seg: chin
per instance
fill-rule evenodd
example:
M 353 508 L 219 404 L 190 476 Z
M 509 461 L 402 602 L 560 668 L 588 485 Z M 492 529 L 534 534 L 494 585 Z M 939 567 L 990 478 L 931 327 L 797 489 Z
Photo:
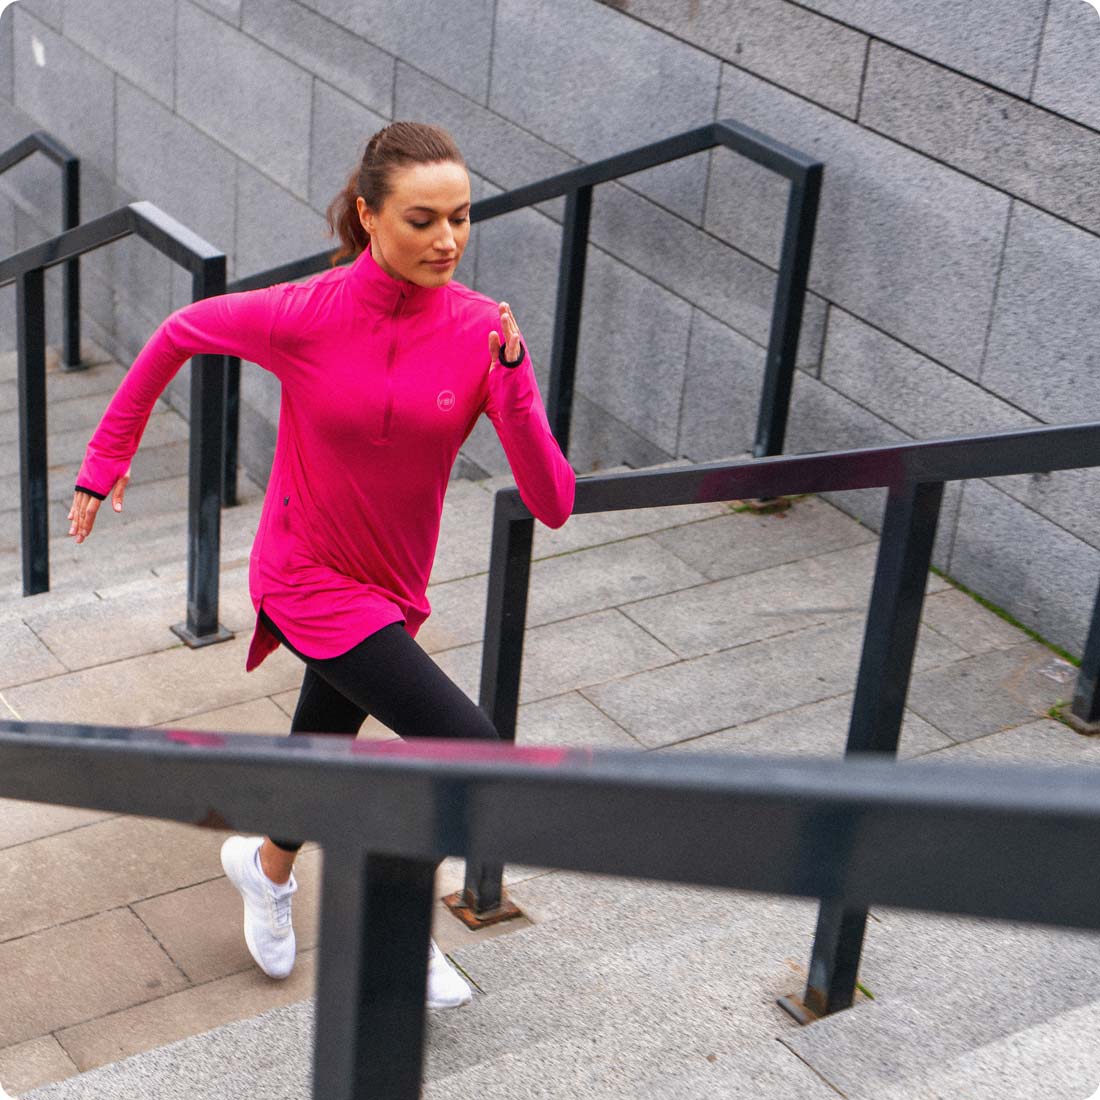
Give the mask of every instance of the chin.
M 419 272 L 411 280 L 419 285 L 427 287 L 436 287 L 444 285 L 452 280 L 457 265 L 452 265 L 444 271 L 438 271 L 428 268 Z

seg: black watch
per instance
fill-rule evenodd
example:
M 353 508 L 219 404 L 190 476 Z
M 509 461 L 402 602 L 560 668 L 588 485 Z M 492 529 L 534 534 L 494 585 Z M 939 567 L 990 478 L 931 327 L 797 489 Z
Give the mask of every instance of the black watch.
M 519 356 L 513 361 L 507 360 L 504 356 L 505 347 L 502 345 L 498 354 L 499 362 L 505 367 L 511 369 L 519 366 L 524 360 L 526 352 L 523 344 L 521 340 Z

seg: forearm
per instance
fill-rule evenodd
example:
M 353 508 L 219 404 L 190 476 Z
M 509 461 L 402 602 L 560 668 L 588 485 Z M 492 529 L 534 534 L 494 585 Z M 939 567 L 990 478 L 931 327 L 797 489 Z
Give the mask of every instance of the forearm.
M 490 374 L 490 416 L 503 446 L 522 499 L 534 516 L 551 528 L 560 527 L 570 515 L 574 501 L 575 473 L 562 453 L 550 429 L 529 356 L 525 356 L 524 362 L 514 369 L 496 366 Z
M 90 442 L 77 481 L 78 487 L 105 495 L 128 468 L 155 403 L 185 361 L 198 354 L 235 355 L 267 366 L 270 359 L 270 333 L 285 283 L 270 288 L 203 299 L 176 310 L 165 319 L 140 352 L 104 414 Z
M 156 331 L 138 355 L 104 413 L 88 445 L 77 479 L 77 487 L 98 496 L 105 496 L 128 468 L 156 402 L 187 357 L 172 342 L 165 322 Z

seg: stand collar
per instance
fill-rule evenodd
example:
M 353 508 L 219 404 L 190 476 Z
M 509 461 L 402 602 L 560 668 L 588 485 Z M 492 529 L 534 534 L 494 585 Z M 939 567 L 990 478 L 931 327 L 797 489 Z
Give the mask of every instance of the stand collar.
M 347 280 L 357 298 L 367 307 L 391 312 L 401 302 L 406 308 L 426 305 L 443 287 L 424 287 L 407 280 L 390 276 L 375 261 L 368 246 L 347 268 Z

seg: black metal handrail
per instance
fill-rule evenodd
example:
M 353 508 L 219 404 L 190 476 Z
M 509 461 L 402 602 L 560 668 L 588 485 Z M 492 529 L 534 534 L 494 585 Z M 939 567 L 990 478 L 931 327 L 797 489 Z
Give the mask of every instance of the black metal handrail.
M 135 202 L 0 261 L 0 286 L 17 283 L 18 365 L 20 432 L 22 570 L 24 596 L 49 590 L 49 577 L 44 270 L 134 233 L 191 273 L 194 301 L 225 292 L 226 255 L 148 202 Z M 192 366 L 190 400 L 190 456 L 187 619 L 171 628 L 190 646 L 199 646 L 233 637 L 218 621 L 222 454 L 224 431 L 224 377 L 222 356 L 197 356 Z
M 1100 422 L 903 444 L 850 451 L 592 476 L 577 480 L 574 514 L 774 496 L 886 487 L 888 492 L 845 753 L 896 754 L 945 482 L 1100 466 Z M 505 741 L 515 739 L 534 521 L 514 487 L 496 492 L 479 702 Z M 783 1006 L 801 1019 L 832 1012 L 852 1004 L 867 915 L 866 908 L 824 894 L 803 1003 L 787 998 Z M 467 863 L 464 901 L 478 913 L 489 916 L 503 905 L 501 864 Z
M 1100 884 L 1091 869 L 1100 840 L 1100 775 L 1092 768 L 1056 769 L 898 764 L 887 760 L 800 761 L 561 749 L 523 749 L 450 742 L 374 743 L 335 737 L 281 738 L 0 721 L 0 797 L 135 814 L 247 832 L 308 837 L 324 847 L 312 1095 L 325 1100 L 415 1100 L 420 1096 L 425 1034 L 425 992 L 435 861 L 449 855 L 822 899 L 861 909 L 882 905 L 1100 929 Z M 751 837 L 752 843 L 714 843 L 728 836 Z
M 62 143 L 45 131 L 35 131 L 5 151 L 0 152 L 0 175 L 36 152 L 42 153 L 60 167 L 62 172 L 62 231 L 73 228 L 80 224 L 80 160 Z M 63 310 L 64 316 L 61 364 L 63 369 L 72 370 L 81 369 L 83 365 L 80 352 L 80 263 L 78 257 L 66 262 L 63 273 Z
M 797 353 L 824 164 L 733 119 L 725 119 L 472 203 L 470 221 L 480 222 L 563 196 L 566 200 L 553 331 L 547 411 L 550 426 L 564 454 L 568 454 L 593 187 L 722 145 L 791 181 L 753 452 L 758 457 L 782 452 Z M 232 360 L 228 367 L 226 469 L 223 489 L 227 505 L 237 501 L 240 359 Z M 251 290 L 301 278 L 330 268 L 332 249 L 234 281 L 228 291 Z

